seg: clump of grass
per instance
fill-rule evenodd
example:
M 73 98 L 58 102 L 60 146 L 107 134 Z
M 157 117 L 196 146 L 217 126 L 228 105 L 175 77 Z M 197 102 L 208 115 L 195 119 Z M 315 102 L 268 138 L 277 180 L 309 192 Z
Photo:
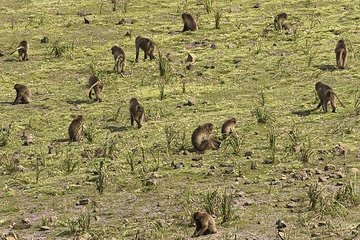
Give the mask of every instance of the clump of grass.
M 356 190 L 356 186 L 355 184 L 356 180 L 356 176 L 355 174 L 354 181 L 349 181 L 336 192 L 335 199 L 343 205 L 349 208 L 356 206 L 358 206 L 360 200 Z
M 265 96 L 263 91 L 261 91 L 259 95 L 259 100 L 260 106 L 256 107 L 253 111 L 252 113 L 256 118 L 258 123 L 265 123 L 270 119 L 268 111 L 266 110 L 265 103 Z
M 36 183 L 40 182 L 39 181 L 40 175 L 41 172 L 45 170 L 46 164 L 46 156 L 42 153 L 40 154 L 36 157 L 35 168 L 35 174 L 36 172 L 35 177 Z
M 159 55 L 159 57 L 158 64 L 160 76 L 158 83 L 158 86 L 160 94 L 160 100 L 163 100 L 165 96 L 165 87 L 168 81 L 169 77 L 169 69 L 168 62 L 166 58 L 162 56 L 161 52 Z
M 220 201 L 221 203 L 220 196 L 217 188 L 216 190 L 207 192 L 204 197 L 204 207 L 205 211 L 209 213 L 210 214 L 215 214 L 216 210 L 217 211 Z
M 355 115 L 360 115 L 360 91 L 358 91 L 355 95 L 354 107 L 354 111 Z
M 288 133 L 288 137 L 289 137 L 291 143 L 289 148 L 288 146 L 288 148 L 291 153 L 297 152 L 297 148 L 301 147 L 300 146 L 300 140 L 301 142 L 299 131 L 296 127 L 293 127 L 291 131 Z
M 131 172 L 133 173 L 135 169 L 135 158 L 137 151 L 137 149 L 135 148 L 131 149 L 127 152 L 126 158 L 126 161 L 127 163 L 130 167 Z
M 163 100 L 165 96 L 165 92 L 166 80 L 164 78 L 160 78 L 158 81 L 158 87 L 160 95 L 160 100 Z
M 179 133 L 175 128 L 175 127 L 171 125 L 168 125 L 164 127 L 164 130 L 166 139 L 166 143 L 167 153 L 169 154 L 170 149 L 171 149 L 176 142 L 177 139 L 179 135 Z
M 270 155 L 270 159 L 273 163 L 276 162 L 276 150 L 277 152 L 276 146 L 276 142 L 278 138 L 277 130 L 275 126 L 272 126 L 269 132 L 268 133 L 269 143 Z
M 6 146 L 10 138 L 11 128 L 12 124 L 11 122 L 7 128 L 1 128 L 0 131 L 0 147 L 2 147 Z
M 233 196 L 231 192 L 228 194 L 227 190 L 225 190 L 221 198 L 221 207 L 222 223 L 228 222 L 232 220 L 234 215 L 233 202 Z
M 69 226 L 69 230 L 67 233 L 72 235 L 73 234 L 82 233 L 86 232 L 90 230 L 91 222 L 91 216 L 89 212 L 85 212 L 87 213 L 82 213 L 79 217 L 79 218 L 72 220 L 74 219 L 68 219 L 67 224 L 68 228 Z
M 222 144 L 225 144 L 225 148 L 226 150 L 229 145 L 232 149 L 234 154 L 238 156 L 240 155 L 241 145 L 242 147 L 243 141 L 243 140 L 235 130 L 233 133 L 224 140 Z
M 320 202 L 321 202 L 320 197 L 321 199 L 321 194 L 323 190 L 324 189 L 320 189 L 318 184 L 313 184 L 308 188 L 307 195 L 309 199 L 309 210 L 315 210 Z
M 202 3 L 204 6 L 207 13 L 210 14 L 212 12 L 213 8 L 213 1 L 215 0 L 203 0 Z
M 216 29 L 220 29 L 220 20 L 222 17 L 222 12 L 221 10 L 217 10 L 215 13 L 215 27 Z
M 304 163 L 308 163 L 311 159 L 314 154 L 314 150 L 312 149 L 311 144 L 310 138 L 309 137 L 306 145 L 303 143 L 300 148 L 300 161 Z
M 80 161 L 75 159 L 75 155 L 70 151 L 65 151 L 65 154 L 64 159 L 62 163 L 63 163 L 63 169 L 64 169 L 66 173 L 70 173 L 74 171 L 74 170 L 78 165 Z
M 91 143 L 92 143 L 96 134 L 95 129 L 95 127 L 94 129 L 91 123 L 88 127 L 84 128 L 84 135 L 87 140 Z
M 18 168 L 19 162 L 20 161 L 13 156 L 6 153 L 2 153 L 4 154 L 0 154 L 0 165 L 8 175 L 9 174 L 16 172 Z
M 66 52 L 70 49 L 70 47 L 64 43 L 62 43 L 58 38 L 53 44 L 50 50 L 50 55 L 52 55 L 58 58 L 62 57 L 65 53 Z
M 96 188 L 99 193 L 99 194 L 103 194 L 104 190 L 106 187 L 106 169 L 104 165 L 104 161 L 102 160 L 99 161 L 99 166 L 98 173 L 96 181 Z

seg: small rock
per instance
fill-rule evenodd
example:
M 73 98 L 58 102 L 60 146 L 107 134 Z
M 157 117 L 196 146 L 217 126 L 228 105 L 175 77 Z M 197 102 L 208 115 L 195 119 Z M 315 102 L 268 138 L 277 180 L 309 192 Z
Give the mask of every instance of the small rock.
M 328 164 L 324 167 L 324 171 L 334 171 L 336 168 L 336 166 L 332 164 Z
M 343 186 L 345 184 L 341 182 L 338 182 L 334 185 L 337 186 Z
M 55 148 L 53 145 L 48 145 L 48 154 L 55 154 L 56 153 Z
M 11 232 L 9 232 L 4 235 L 4 239 L 7 240 L 18 240 L 18 238 L 15 232 L 9 231 Z
M 344 172 L 339 171 L 335 173 L 335 176 L 338 178 L 345 178 L 346 176 L 346 174 L 342 173 Z
M 312 232 L 311 237 L 315 238 L 316 237 L 320 237 L 322 235 L 319 233 L 313 233 Z
M 316 169 L 315 172 L 316 175 L 320 175 L 324 173 L 322 172 L 324 171 Z
M 357 168 L 350 168 L 349 171 L 351 173 L 355 173 L 353 174 L 359 173 L 359 169 Z
M 214 43 L 213 42 L 210 46 L 210 48 L 215 49 L 217 48 L 217 45 Z
M 274 162 L 274 161 L 270 159 L 266 159 L 266 161 L 265 159 L 263 163 L 266 164 L 273 164 Z
M 50 227 L 46 226 L 41 226 L 39 230 L 40 231 L 49 231 L 50 229 Z
M 48 37 L 44 36 L 40 41 L 40 43 L 45 44 L 49 42 L 49 41 Z
M 189 101 L 183 105 L 185 106 L 191 106 L 195 105 L 195 98 L 191 98 L 187 100 Z
M 327 177 L 323 176 L 321 177 L 319 177 L 318 180 L 320 182 L 326 182 L 327 181 Z
M 244 206 L 250 206 L 254 204 L 254 202 L 250 200 L 246 201 L 245 200 Z
M 199 162 L 201 163 L 194 164 L 191 164 L 191 167 L 196 168 L 200 168 L 204 166 L 203 163 Z
M 6 55 L 4 51 L 0 50 L 0 57 L 2 57 Z
M 174 169 L 178 169 L 186 167 L 185 166 L 182 162 L 174 164 L 176 163 L 172 162 L 172 164 L 171 164 Z
M 291 209 L 296 207 L 296 204 L 292 203 L 287 203 L 286 206 L 286 208 L 290 208 Z
M 214 69 L 215 67 L 215 66 L 211 64 L 208 64 L 204 66 L 204 68 L 209 69 Z
M 192 157 L 192 161 L 198 161 L 202 160 L 202 156 L 200 155 L 196 155 Z
M 261 4 L 259 3 L 254 3 L 256 4 L 252 7 L 255 8 L 260 8 L 261 6 Z
M 189 53 L 185 62 L 188 63 L 188 62 L 193 63 L 196 61 L 196 58 L 194 54 L 190 53 Z
M 337 144 L 331 151 L 335 156 L 339 156 L 343 155 L 344 156 L 346 155 L 346 151 L 344 147 L 339 144 Z
M 82 205 L 86 205 L 90 203 L 90 199 L 86 198 L 82 198 L 84 199 L 80 199 L 77 203 L 76 201 L 76 206 Z
M 275 223 L 278 229 L 285 228 L 287 226 L 285 222 L 286 221 L 281 220 L 277 220 L 276 223 Z
M 148 186 L 154 186 L 158 184 L 157 180 L 155 179 L 146 179 L 145 185 Z
M 325 223 L 327 222 L 321 221 L 319 222 L 318 223 L 319 228 L 320 227 L 328 225 Z
M 207 176 L 215 176 L 215 172 L 211 171 L 210 170 L 207 174 Z
M 86 18 L 84 16 L 84 24 L 90 24 L 90 21 Z
M 214 170 L 216 169 L 216 166 L 212 165 L 212 167 L 211 165 L 209 169 Z
M 130 31 L 127 31 L 124 36 L 127 37 L 131 37 L 132 36 Z
M 244 156 L 247 157 L 251 157 L 252 156 L 254 152 L 252 151 L 249 151 L 245 152 Z
M 300 198 L 295 197 L 293 198 L 289 199 L 293 202 L 300 202 Z

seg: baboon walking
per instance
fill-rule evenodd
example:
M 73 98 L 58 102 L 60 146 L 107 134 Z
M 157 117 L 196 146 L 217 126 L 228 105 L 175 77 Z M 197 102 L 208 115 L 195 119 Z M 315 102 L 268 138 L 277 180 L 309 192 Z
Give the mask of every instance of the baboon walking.
M 113 70 L 117 71 L 119 74 L 123 75 L 124 73 L 126 58 L 125 59 L 125 54 L 124 50 L 120 47 L 116 46 L 113 46 L 111 49 L 112 53 L 114 57 L 115 63 Z
M 24 85 L 20 84 L 16 84 L 15 83 L 14 88 L 16 91 L 16 97 L 13 103 L 13 105 L 20 104 L 18 103 L 26 104 L 30 103 L 32 95 L 30 89 Z
M 195 150 L 199 153 L 204 153 L 205 150 L 210 148 L 215 150 L 219 148 L 220 144 L 220 142 L 216 140 L 211 136 L 213 129 L 213 124 L 211 123 L 205 123 L 205 124 L 198 126 L 194 131 L 192 135 L 192 143 L 194 147 Z
M 344 69 L 346 65 L 347 61 L 347 50 L 345 42 L 342 38 L 341 40 L 339 40 L 336 46 L 335 50 L 336 58 L 336 62 L 337 66 L 341 69 Z
M 192 15 L 187 13 L 183 13 L 182 16 L 182 18 L 184 25 L 182 32 L 189 31 L 195 31 L 197 27 L 197 25 L 196 21 Z
M 147 38 L 144 38 L 140 36 L 139 36 L 135 39 L 136 55 L 135 61 L 138 62 L 139 52 L 141 48 L 144 52 L 144 60 L 146 60 L 148 55 L 149 56 L 151 61 L 152 60 L 155 58 L 154 53 L 156 45 L 153 41 Z
M 141 128 L 142 126 L 141 122 L 146 120 L 145 112 L 144 108 L 139 102 L 136 98 L 131 98 L 129 105 L 130 117 L 131 122 L 131 126 L 135 125 L 134 124 L 134 120 L 137 124 L 138 128 Z
M 103 89 L 104 84 L 103 83 L 97 76 L 93 75 L 91 76 L 90 76 L 88 84 L 89 86 L 89 90 L 88 94 L 90 99 L 92 100 L 92 90 L 95 94 L 95 101 L 97 101 L 101 102 L 102 100 L 100 96 L 101 93 Z
M 344 107 L 344 106 L 338 97 L 330 86 L 325 84 L 321 82 L 317 82 L 315 85 L 315 89 L 317 93 L 320 100 L 319 104 L 317 105 L 316 109 L 319 109 L 322 105 L 322 108 L 325 114 L 327 112 L 327 108 L 329 101 L 330 103 L 332 108 L 332 112 L 335 112 L 336 110 L 335 96 L 337 98 L 341 106 Z
M 193 233 L 192 237 L 196 237 L 204 235 L 217 233 L 217 230 L 215 222 L 212 216 L 206 212 L 195 212 L 193 215 L 193 219 L 195 223 L 196 227 L 194 234 Z

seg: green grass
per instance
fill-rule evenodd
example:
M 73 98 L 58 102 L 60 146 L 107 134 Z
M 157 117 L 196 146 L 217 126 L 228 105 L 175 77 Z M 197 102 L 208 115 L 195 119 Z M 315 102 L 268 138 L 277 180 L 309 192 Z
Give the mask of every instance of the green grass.
M 85 230 L 96 239 L 185 239 L 192 235 L 191 216 L 194 211 L 204 211 L 204 195 L 217 189 L 232 196 L 231 219 L 221 226 L 222 217 L 219 213 L 216 219 L 220 232 L 205 239 L 233 239 L 235 235 L 241 238 L 275 239 L 275 221 L 285 219 L 290 239 L 309 239 L 312 232 L 321 232 L 324 239 L 348 238 L 358 219 L 359 205 L 347 207 L 345 216 L 326 215 L 321 217 L 332 225 L 317 230 L 311 227 L 319 221 L 318 213 L 308 210 L 307 193 L 309 185 L 317 182 L 319 176 L 327 176 L 327 172 L 302 180 L 291 181 L 291 171 L 299 172 L 304 168 L 321 169 L 330 162 L 346 173 L 346 179 L 329 178 L 325 183 L 327 194 L 333 196 L 339 187 L 334 187 L 337 182 L 354 181 L 354 192 L 358 191 L 358 181 L 347 169 L 359 166 L 359 122 L 354 110 L 357 95 L 360 88 L 358 60 L 358 24 L 360 2 L 348 1 L 263 1 L 260 8 L 253 8 L 253 0 L 213 1 L 213 9 L 222 13 L 220 29 L 215 29 L 214 13 L 207 14 L 205 7 L 196 0 L 119 1 L 115 13 L 110 0 L 49 1 L 45 0 L 0 0 L 0 50 L 10 53 L 24 38 L 30 43 L 29 62 L 19 62 L 16 54 L 0 58 L 0 125 L 5 127 L 13 121 L 6 145 L 0 147 L 0 156 L 18 160 L 24 171 L 7 172 L 5 165 L 0 165 L 0 233 L 5 232 L 9 225 L 24 218 L 30 218 L 32 228 L 16 231 L 21 239 L 45 237 L 49 239 L 71 239 Z M 184 147 L 190 148 L 192 131 L 200 124 L 211 122 L 215 125 L 214 135 L 220 138 L 222 124 L 229 116 L 237 119 L 237 132 L 241 138 L 240 150 L 234 152 L 231 148 L 208 151 L 202 156 L 202 167 L 192 167 L 200 162 L 191 161 L 195 154 L 183 155 L 176 152 Z M 173 60 L 166 62 L 166 82 L 162 101 L 159 89 L 160 78 L 158 57 L 153 61 L 139 61 L 132 69 L 133 75 L 123 78 L 111 70 L 114 64 L 110 49 L 116 43 L 126 51 L 126 71 L 130 71 L 135 58 L 134 39 L 139 35 L 153 39 L 165 57 L 169 52 Z M 314 84 L 321 80 L 331 86 L 347 108 L 338 107 L 337 113 L 314 112 L 307 116 L 301 117 L 291 113 L 316 107 L 314 100 Z M 48 147 L 54 140 L 67 138 L 67 129 L 74 115 L 83 114 L 86 126 L 91 127 L 91 141 L 55 145 L 57 154 L 47 155 Z M 349 43 L 348 69 L 344 70 L 325 71 L 320 69 L 322 65 L 335 65 L 335 44 L 342 37 Z M 311 139 L 311 161 L 304 163 L 288 149 L 292 143 L 288 135 L 295 125 L 302 145 Z M 137 97 L 149 115 L 141 130 L 130 126 L 128 103 L 132 96 Z M 101 103 L 93 103 L 88 99 L 86 87 L 89 75 L 97 72 L 105 84 Z M 33 92 L 33 101 L 28 105 L 10 105 L 15 97 L 14 83 L 26 84 Z M 288 22 L 297 34 L 273 31 L 273 16 L 283 11 L 288 12 Z M 191 33 L 168 33 L 182 30 L 181 12 L 188 12 L 197 17 L 199 30 Z M 276 161 L 272 164 L 263 164 L 271 155 L 268 134 L 272 129 L 276 125 Z M 178 74 L 184 72 L 185 62 L 188 53 L 194 53 L 197 59 L 192 70 L 186 70 L 186 93 L 183 93 L 183 81 Z M 258 123 L 254 111 L 261 106 L 260 92 L 263 93 L 268 120 L 263 124 Z M 346 157 L 318 153 L 318 150 L 329 150 L 339 143 L 348 150 Z M 24 129 L 35 135 L 35 143 L 29 146 L 22 146 L 21 134 Z M 100 161 L 106 166 L 101 170 L 105 180 L 102 195 L 97 188 Z M 38 226 L 47 217 L 55 218 L 47 232 L 38 232 Z M 75 206 L 76 201 L 84 197 L 91 198 L 89 206 Z M 291 198 L 301 198 L 293 210 L 286 207 Z M 137 20 L 134 24 L 115 25 L 121 18 Z M 85 25 L 78 12 L 92 13 L 87 18 L 92 23 Z M 170 125 L 175 134 L 170 144 L 165 131 Z M 51 52 L 55 46 L 64 48 L 60 57 Z M 195 106 L 183 106 L 192 96 L 197 100 Z M 172 163 L 184 162 L 185 168 L 173 169 Z M 90 213 L 90 222 L 83 227 L 79 224 L 82 217 L 87 221 Z M 49 37 L 49 44 L 40 44 L 40 38 Z M 251 159 L 245 159 L 244 154 L 248 151 L 254 152 Z M 251 171 L 250 166 L 254 160 L 258 168 Z M 252 200 L 253 204 L 244 207 L 244 202 Z M 207 45 L 193 44 L 197 41 L 204 41 Z M 127 163 L 130 152 L 133 165 Z M 126 14 L 122 5 L 127 1 Z M 132 37 L 123 36 L 130 30 Z M 217 45 L 216 49 L 209 48 L 212 43 Z M 341 32 L 336 36 L 333 30 Z M 270 30 L 264 35 L 264 29 Z

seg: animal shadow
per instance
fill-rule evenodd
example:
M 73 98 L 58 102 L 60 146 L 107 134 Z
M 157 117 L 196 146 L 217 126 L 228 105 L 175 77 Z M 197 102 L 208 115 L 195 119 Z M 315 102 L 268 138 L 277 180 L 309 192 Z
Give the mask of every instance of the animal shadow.
M 318 108 L 313 108 L 315 109 L 305 110 L 292 111 L 292 114 L 302 117 L 307 116 L 311 114 L 315 114 L 314 113 L 317 109 Z
M 86 103 L 88 104 L 93 103 L 93 101 L 85 100 L 67 100 L 66 103 L 74 105 L 78 105 Z
M 127 131 L 128 129 L 128 128 L 124 126 L 120 127 L 112 126 L 107 126 L 103 129 L 107 129 L 110 130 L 111 133 L 116 132 L 120 132 Z
M 315 67 L 323 71 L 335 71 L 337 69 L 336 66 L 332 65 L 329 65 L 323 64 L 321 65 L 315 65 Z

